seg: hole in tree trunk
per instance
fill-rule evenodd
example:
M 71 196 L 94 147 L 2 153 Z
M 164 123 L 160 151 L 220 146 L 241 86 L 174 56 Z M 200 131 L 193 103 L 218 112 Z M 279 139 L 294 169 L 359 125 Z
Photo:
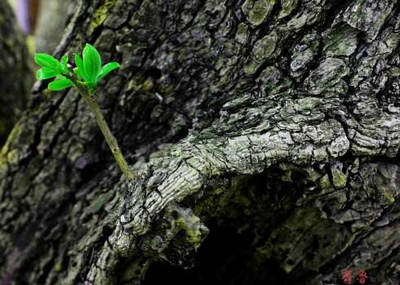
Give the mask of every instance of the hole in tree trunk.
M 219 197 L 219 202 L 213 201 L 215 207 L 204 221 L 210 232 L 195 256 L 194 268 L 186 270 L 161 261 L 153 263 L 149 268 L 145 276 L 144 285 L 163 284 L 185 285 L 210 284 L 239 285 L 276 285 L 306 285 L 310 284 L 307 280 L 316 273 L 305 268 L 301 264 L 295 265 L 293 260 L 287 260 L 287 265 L 296 267 L 288 274 L 281 268 L 288 256 L 284 245 L 291 240 L 293 236 L 288 236 L 284 233 L 296 233 L 296 226 L 288 232 L 283 224 L 287 219 L 297 222 L 296 202 L 303 194 L 305 189 L 315 186 L 314 182 L 310 181 L 303 169 L 294 166 L 286 172 L 273 166 L 257 176 L 242 176 L 232 179 L 229 188 L 222 192 L 208 193 L 209 197 Z M 271 232 L 282 226 L 284 230 L 270 238 Z M 314 217 L 314 212 L 311 207 L 308 211 L 310 219 Z M 319 244 L 312 243 L 310 247 L 311 252 Z M 194 204 L 190 200 L 187 204 Z
M 253 249 L 251 243 L 251 237 L 244 234 L 237 234 L 234 228 L 218 228 L 211 231 L 209 235 L 199 250 L 196 259 L 196 264 L 194 268 L 187 270 L 176 267 L 164 262 L 157 262 L 151 265 L 145 277 L 143 285 L 168 284 L 181 285 L 214 284 L 238 285 L 251 284 L 284 284 L 286 274 L 273 262 L 265 262 L 258 268 L 252 267 Z

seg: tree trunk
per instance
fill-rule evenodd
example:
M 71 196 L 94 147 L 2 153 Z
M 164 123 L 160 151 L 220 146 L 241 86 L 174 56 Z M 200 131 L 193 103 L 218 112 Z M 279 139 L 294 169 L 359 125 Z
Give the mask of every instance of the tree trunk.
M 30 64 L 31 60 L 23 37 L 20 30 L 17 27 L 15 17 L 7 1 L 1 1 L 0 6 L 0 69 L 0 146 L 2 146 L 6 138 L 25 106 L 27 100 L 27 96 L 31 87 L 32 79 Z
M 80 2 L 57 50 L 57 55 L 80 51 L 85 42 L 93 43 L 108 60 L 120 60 L 122 68 L 104 81 L 96 94 L 111 128 L 138 177 L 131 182 L 123 178 L 82 99 L 74 90 L 51 94 L 50 98 L 38 95 L 17 125 L 0 155 L 0 246 L 0 284 L 145 284 L 166 283 L 205 284 L 217 281 L 228 284 L 343 284 L 343 276 L 352 270 L 353 281 L 362 284 L 362 272 L 366 272 L 368 284 L 398 284 L 400 239 L 400 170 L 398 159 L 400 140 L 400 75 L 399 62 L 400 2 L 392 0 L 303 0 L 190 1 L 176 0 L 96 0 Z M 185 273 L 166 264 L 188 269 Z

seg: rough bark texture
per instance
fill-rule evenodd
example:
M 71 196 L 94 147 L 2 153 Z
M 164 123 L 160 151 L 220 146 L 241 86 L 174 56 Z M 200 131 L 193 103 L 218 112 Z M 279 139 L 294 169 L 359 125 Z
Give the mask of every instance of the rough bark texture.
M 23 37 L 21 32 L 17 27 L 16 20 L 8 1 L 1 1 L 0 6 L 0 95 L 0 147 L 4 144 L 6 138 L 12 127 L 16 121 L 25 105 L 32 82 L 32 76 L 29 64 L 31 60 Z
M 400 1 L 351 0 L 346 1 L 308 0 L 185 1 L 177 0 L 96 0 L 80 2 L 56 54 L 79 50 L 85 41 L 94 43 L 107 58 L 122 61 L 122 68 L 102 84 L 97 96 L 123 150 L 139 176 L 132 182 L 122 178 L 84 103 L 73 90 L 46 98 L 39 93 L 2 150 L 0 160 L 0 284 L 140 284 L 152 284 L 150 279 L 161 272 L 152 264 L 160 260 L 185 268 L 202 266 L 195 254 L 223 229 L 228 233 L 208 258 L 212 261 L 222 247 L 236 237 L 246 240 L 226 253 L 225 261 L 210 278 L 228 284 L 340 284 L 342 269 L 366 270 L 370 284 L 399 284 L 400 168 L 398 161 L 400 138 L 399 75 Z M 204 274 L 193 281 L 206 280 Z

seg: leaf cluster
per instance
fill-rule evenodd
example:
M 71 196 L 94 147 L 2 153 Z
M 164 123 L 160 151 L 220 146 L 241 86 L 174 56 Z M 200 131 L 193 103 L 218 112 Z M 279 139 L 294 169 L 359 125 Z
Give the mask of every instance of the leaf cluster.
M 36 53 L 34 57 L 35 62 L 41 67 L 36 74 L 37 79 L 40 80 L 55 78 L 55 80 L 49 83 L 48 88 L 54 91 L 62 90 L 76 85 L 75 81 L 85 85 L 89 90 L 93 91 L 97 86 L 100 80 L 113 70 L 120 67 L 119 63 L 113 61 L 102 66 L 102 60 L 100 55 L 96 48 L 90 44 L 86 44 L 83 50 L 82 55 L 74 54 L 74 59 L 76 67 L 71 70 L 68 62 L 69 60 L 68 55 L 63 56 L 60 61 L 50 55 L 43 53 Z

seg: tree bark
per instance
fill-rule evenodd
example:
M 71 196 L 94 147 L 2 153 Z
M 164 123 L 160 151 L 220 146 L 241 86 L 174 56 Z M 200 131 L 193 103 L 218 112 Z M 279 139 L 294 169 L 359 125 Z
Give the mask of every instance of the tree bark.
M 31 59 L 21 32 L 17 27 L 15 17 L 7 1 L 0 2 L 0 55 L 0 147 L 4 144 L 5 140 L 26 104 L 29 91 L 32 81 L 32 76 L 30 64 Z
M 400 212 L 400 170 L 398 160 L 400 141 L 399 101 L 400 83 L 399 55 L 400 1 L 342 0 L 337 1 L 311 0 L 182 1 L 178 0 L 94 0 L 80 1 L 57 50 L 57 55 L 79 51 L 85 42 L 93 43 L 107 59 L 120 61 L 123 68 L 103 82 L 97 93 L 107 120 L 138 177 L 132 181 L 123 178 L 82 99 L 72 90 L 45 97 L 38 94 L 15 128 L 0 156 L 0 253 L 0 284 L 153 284 L 154 276 L 161 275 L 160 261 L 188 269 L 195 266 L 191 280 L 202 285 L 216 280 L 231 284 L 342 284 L 342 270 L 352 270 L 354 279 L 361 270 L 367 273 L 369 284 L 399 284 Z M 207 263 L 214 264 L 214 258 L 224 262 L 203 274 Z

